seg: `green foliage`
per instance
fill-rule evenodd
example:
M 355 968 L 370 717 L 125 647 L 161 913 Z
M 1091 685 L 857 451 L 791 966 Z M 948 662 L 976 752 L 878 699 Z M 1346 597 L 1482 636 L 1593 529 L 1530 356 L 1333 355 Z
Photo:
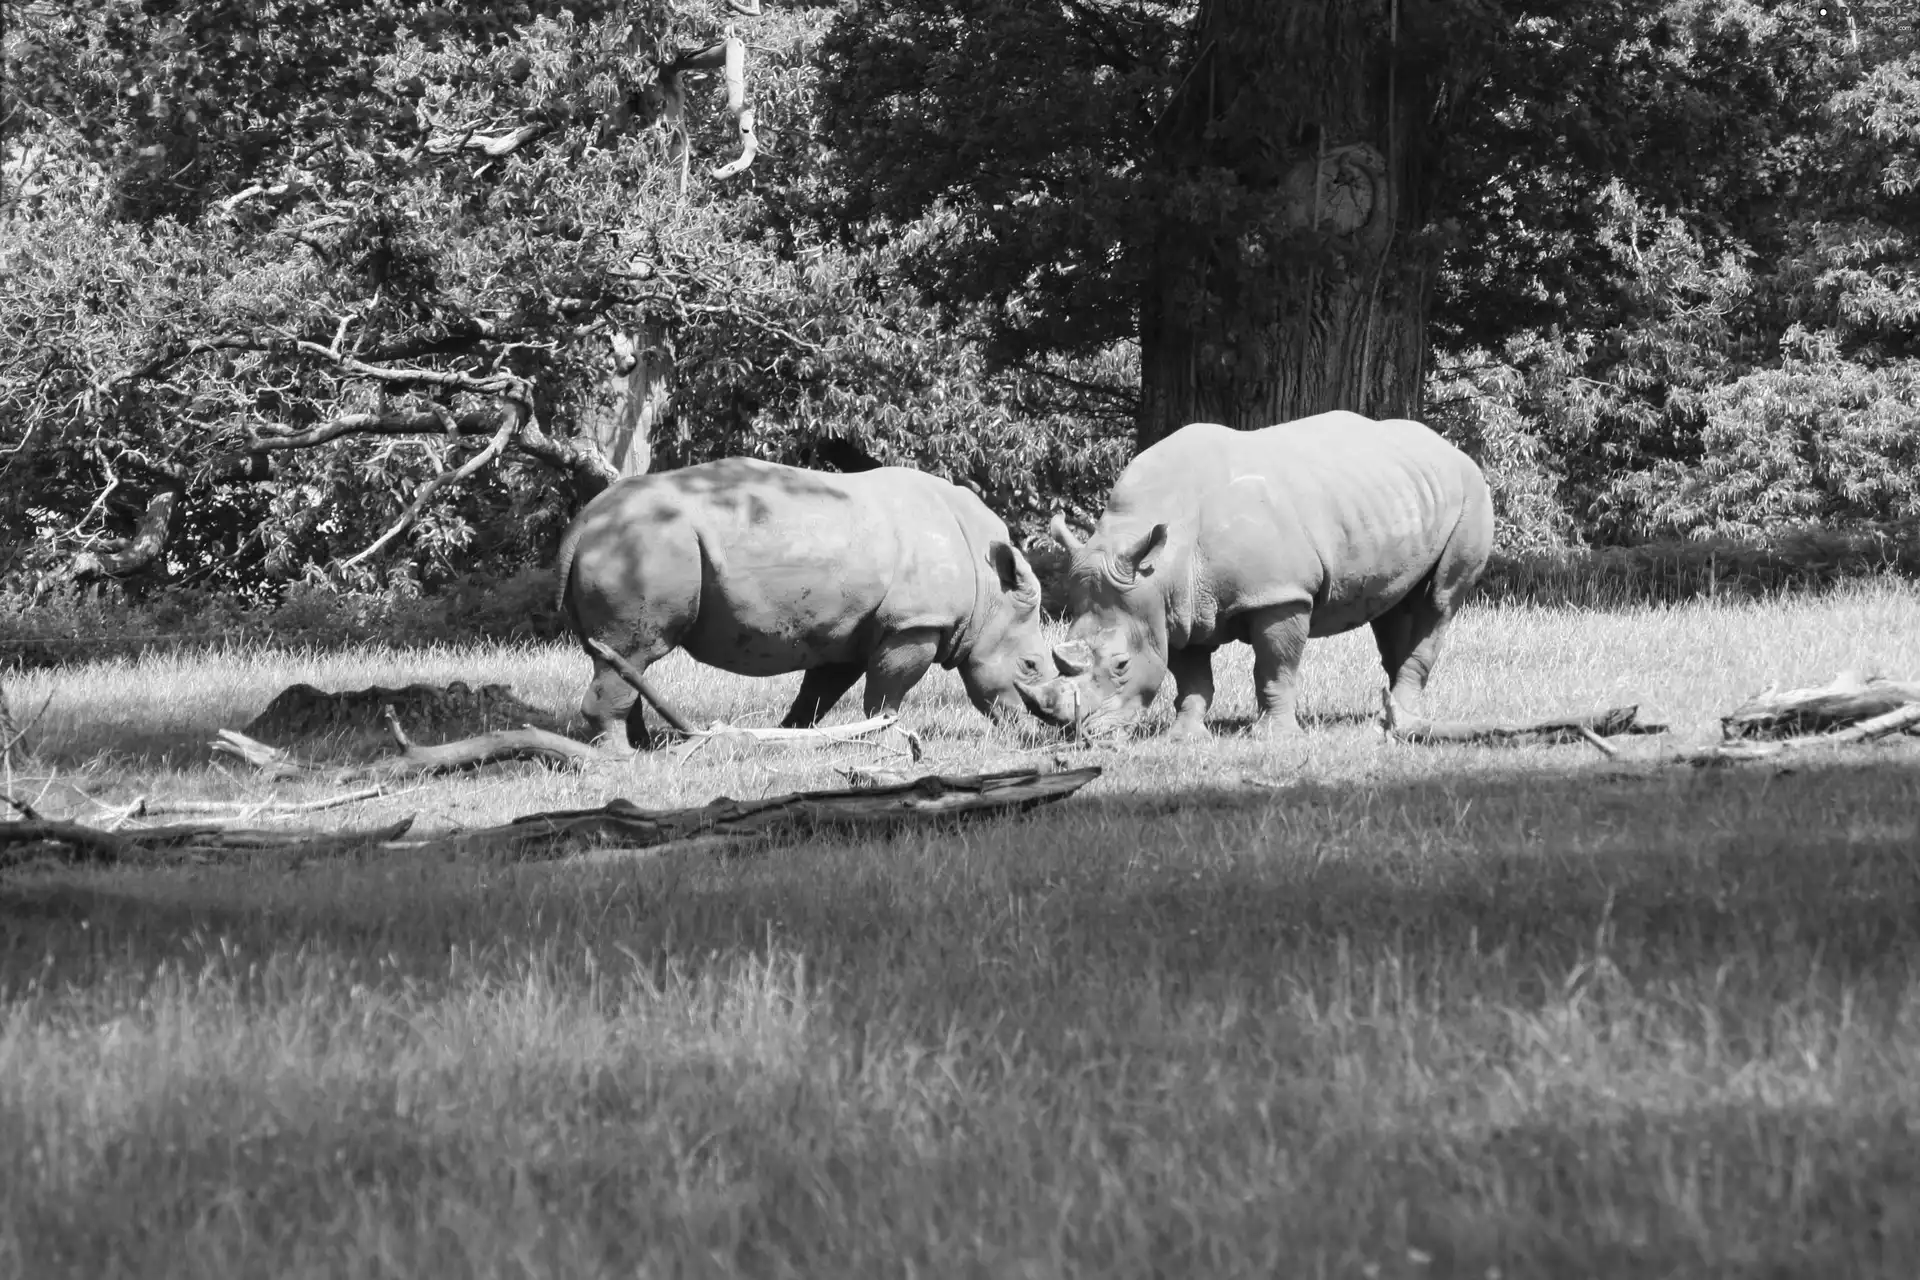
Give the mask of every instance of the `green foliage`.
M 0 669 L 71 666 L 156 652 L 266 648 L 301 651 L 355 650 L 373 642 L 403 648 L 429 648 L 456 642 L 545 640 L 563 633 L 551 571 L 527 565 L 509 574 L 472 574 L 447 582 L 431 596 L 404 582 L 375 591 L 346 591 L 299 581 L 253 604 L 233 591 L 194 586 L 164 586 L 135 601 L 101 586 L 66 585 L 39 591 L 0 587 Z

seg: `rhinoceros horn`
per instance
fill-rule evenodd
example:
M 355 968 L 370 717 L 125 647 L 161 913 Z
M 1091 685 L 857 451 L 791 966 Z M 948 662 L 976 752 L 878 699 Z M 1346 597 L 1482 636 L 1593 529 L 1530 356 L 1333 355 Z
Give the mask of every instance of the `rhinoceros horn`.
M 1084 641 L 1069 641 L 1054 647 L 1052 652 L 1056 667 L 1062 676 L 1073 677 L 1083 673 L 1092 665 L 1093 655 L 1090 646 Z
M 1064 512 L 1056 512 L 1049 526 L 1049 532 L 1056 542 L 1069 551 L 1077 552 L 1083 543 L 1074 535 L 1067 524 Z

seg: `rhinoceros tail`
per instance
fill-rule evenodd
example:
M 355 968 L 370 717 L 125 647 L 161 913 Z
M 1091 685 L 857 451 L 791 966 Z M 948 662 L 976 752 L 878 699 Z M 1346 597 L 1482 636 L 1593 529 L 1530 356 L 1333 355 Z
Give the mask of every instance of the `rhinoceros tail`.
M 585 640 L 573 602 L 573 574 L 574 562 L 582 531 L 581 525 L 576 521 L 564 534 L 556 556 L 555 566 L 556 582 L 556 607 L 569 628 L 585 645 Z

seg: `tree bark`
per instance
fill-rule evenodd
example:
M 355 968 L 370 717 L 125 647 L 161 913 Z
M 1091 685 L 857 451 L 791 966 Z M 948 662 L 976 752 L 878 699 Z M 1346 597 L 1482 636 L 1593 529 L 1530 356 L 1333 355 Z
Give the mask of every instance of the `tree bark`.
M 1212 421 L 1251 430 L 1334 408 L 1380 417 L 1419 415 L 1428 312 L 1437 263 L 1419 244 L 1431 156 L 1423 134 L 1432 77 L 1401 50 L 1401 0 L 1329 5 L 1298 0 L 1204 0 L 1196 25 L 1195 58 L 1152 136 L 1154 193 L 1160 212 L 1141 304 L 1142 393 L 1136 444 L 1143 449 L 1191 421 Z
M 184 487 L 178 480 L 160 479 L 148 500 L 132 537 L 123 548 L 108 552 L 84 551 L 75 556 L 70 567 L 71 575 L 76 578 L 103 576 L 116 577 L 127 575 L 145 568 L 157 560 L 165 550 L 174 517 Z
M 666 414 L 672 369 L 664 332 L 659 326 L 641 323 L 611 336 L 608 375 L 589 390 L 581 410 L 581 433 L 609 463 L 616 478 L 644 474 L 651 468 L 651 442 Z

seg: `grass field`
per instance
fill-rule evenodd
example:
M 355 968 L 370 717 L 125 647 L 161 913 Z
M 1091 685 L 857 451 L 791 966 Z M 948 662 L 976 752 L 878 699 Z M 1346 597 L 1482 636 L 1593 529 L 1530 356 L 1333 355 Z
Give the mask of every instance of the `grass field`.
M 259 868 L 19 870 L 0 880 L 0 1275 L 357 1276 L 1900 1276 L 1920 1257 L 1920 748 L 1904 742 L 1778 768 L 1690 771 L 1661 757 L 1716 735 L 1715 716 L 1767 682 L 1816 683 L 1845 668 L 1920 676 L 1920 592 L 1882 585 L 1817 599 L 1635 611 L 1469 610 L 1435 679 L 1434 715 L 1515 718 L 1636 701 L 1677 730 L 1606 760 L 1584 747 L 1497 750 L 1397 746 L 1370 728 L 1381 677 L 1363 634 L 1309 647 L 1301 737 L 1263 747 L 1233 732 L 1253 710 L 1245 647 L 1222 666 L 1219 738 L 1201 747 L 1148 740 L 1092 756 L 1108 773 L 1074 798 L 1015 820 L 729 859 L 698 853 L 618 866 L 451 861 L 408 854 Z M 296 679 L 332 688 L 423 680 L 503 680 L 535 704 L 572 706 L 588 664 L 556 647 L 430 653 L 250 654 L 63 669 L 9 682 L 15 712 L 46 704 L 33 767 L 6 781 L 11 794 L 78 817 L 138 794 L 234 798 L 264 789 L 209 768 L 204 742 Z M 868 752 L 713 748 L 572 774 L 512 765 L 321 816 L 345 826 L 415 813 L 426 830 L 624 796 L 656 806 L 822 785 Z M 937 769 L 1009 763 L 1025 743 L 989 734 L 944 674 L 908 704 Z M 797 681 L 735 680 L 675 658 L 656 671 L 696 720 L 776 718 Z

